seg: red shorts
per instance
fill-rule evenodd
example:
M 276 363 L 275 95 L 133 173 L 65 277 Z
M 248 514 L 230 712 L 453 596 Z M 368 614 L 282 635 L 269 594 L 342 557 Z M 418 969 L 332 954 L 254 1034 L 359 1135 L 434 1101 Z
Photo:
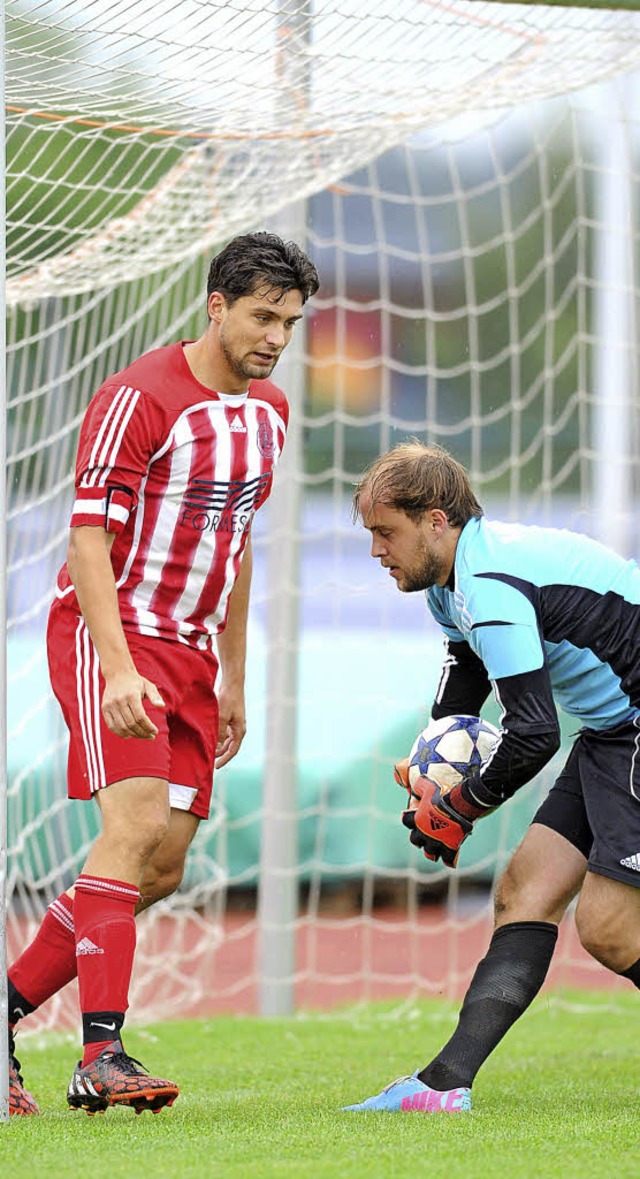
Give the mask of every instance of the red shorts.
M 100 711 L 104 685 L 96 651 L 83 618 L 56 600 L 50 611 L 47 635 L 49 669 L 53 690 L 59 702 L 70 733 L 68 764 L 68 796 L 77 799 L 89 799 L 100 789 L 117 781 L 139 776 L 164 778 L 170 785 L 170 805 L 205 819 L 209 816 L 218 730 L 218 707 L 214 689 L 218 665 L 212 652 L 192 649 L 177 642 L 129 633 L 126 638 L 138 672 L 157 686 L 166 708 L 155 707 L 145 700 L 145 709 L 159 730 L 155 739 L 122 738 L 110 732 Z

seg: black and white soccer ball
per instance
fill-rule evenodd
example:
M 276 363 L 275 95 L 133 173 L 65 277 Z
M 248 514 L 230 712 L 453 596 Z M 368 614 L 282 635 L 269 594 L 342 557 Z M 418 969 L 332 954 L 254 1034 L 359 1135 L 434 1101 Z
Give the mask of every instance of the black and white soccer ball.
M 500 736 L 500 731 L 492 724 L 475 716 L 465 715 L 453 715 L 436 720 L 432 720 L 416 739 L 411 750 L 409 764 L 409 781 L 412 787 L 419 776 L 426 776 L 439 785 L 446 792 L 456 785 L 473 769 L 479 767 L 487 760 Z

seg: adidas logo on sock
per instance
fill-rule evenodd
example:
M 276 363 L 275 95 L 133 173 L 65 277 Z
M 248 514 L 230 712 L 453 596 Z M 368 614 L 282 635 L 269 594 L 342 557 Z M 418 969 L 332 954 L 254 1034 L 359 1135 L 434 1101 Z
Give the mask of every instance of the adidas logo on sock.
M 236 415 L 231 424 L 230 429 L 231 432 L 246 433 L 247 429 L 239 415 Z
M 84 937 L 76 946 L 76 956 L 96 954 L 104 954 L 104 950 L 93 943 L 88 937 Z
M 620 864 L 640 873 L 640 852 L 620 860 Z

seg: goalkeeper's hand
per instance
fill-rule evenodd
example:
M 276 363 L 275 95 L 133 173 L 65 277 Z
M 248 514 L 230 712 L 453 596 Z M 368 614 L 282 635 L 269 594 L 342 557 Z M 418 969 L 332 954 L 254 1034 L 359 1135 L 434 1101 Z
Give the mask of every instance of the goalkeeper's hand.
M 410 840 L 413 845 L 421 848 L 426 858 L 434 862 L 442 859 L 443 863 L 452 868 L 456 867 L 461 845 L 474 828 L 472 822 L 457 813 L 449 803 L 438 785 L 424 776 L 420 776 L 411 787 L 408 772 L 408 758 L 395 767 L 395 780 L 409 792 L 410 806 L 402 813 L 402 823 L 411 831 Z

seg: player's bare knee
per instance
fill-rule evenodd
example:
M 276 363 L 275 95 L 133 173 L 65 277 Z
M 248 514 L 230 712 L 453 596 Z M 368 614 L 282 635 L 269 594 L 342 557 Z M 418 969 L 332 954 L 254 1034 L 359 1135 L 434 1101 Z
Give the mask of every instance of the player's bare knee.
M 573 895 L 556 886 L 553 880 L 534 872 L 521 871 L 523 865 L 512 862 L 504 872 L 497 885 L 494 898 L 494 918 L 497 927 L 513 922 L 532 921 L 539 921 L 559 924 Z
M 581 945 L 594 959 L 609 969 L 617 973 L 627 968 L 629 964 L 629 939 L 622 936 L 617 923 L 608 919 L 607 914 L 600 914 L 579 905 L 576 912 L 576 926 Z
M 146 813 L 142 812 L 136 823 L 115 820 L 111 819 L 105 826 L 103 836 L 104 840 L 109 841 L 118 849 L 119 853 L 125 853 L 130 859 L 145 865 L 161 845 L 167 833 L 167 817 L 161 812 Z
M 167 824 L 160 818 L 154 821 L 149 821 L 139 836 L 139 844 L 141 851 L 142 862 L 146 863 L 154 854 L 161 845 L 166 835 L 167 829 Z
M 184 872 L 184 864 L 157 868 L 151 865 L 144 872 L 140 886 L 141 899 L 137 911 L 142 911 L 158 901 L 172 895 L 181 884 Z
M 576 909 L 576 927 L 582 945 L 592 957 L 614 972 L 621 973 L 640 957 L 640 890 L 598 873 L 588 872 Z
M 626 964 L 624 950 L 611 941 L 602 930 L 589 928 L 585 930 L 578 927 L 579 938 L 582 946 L 597 962 L 616 972 L 625 968 Z

